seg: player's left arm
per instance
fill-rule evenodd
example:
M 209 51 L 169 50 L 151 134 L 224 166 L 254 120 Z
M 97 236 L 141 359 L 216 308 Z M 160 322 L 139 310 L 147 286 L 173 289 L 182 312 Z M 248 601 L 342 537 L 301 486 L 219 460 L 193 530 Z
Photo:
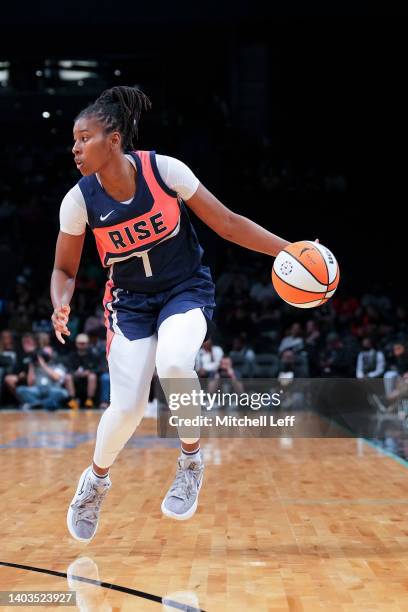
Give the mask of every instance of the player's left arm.
M 269 231 L 247 218 L 235 213 L 224 205 L 209 191 L 200 183 L 197 190 L 192 197 L 185 201 L 189 208 L 205 223 L 218 234 L 222 237 L 232 242 L 251 250 L 267 254 L 274 257 L 290 243 Z

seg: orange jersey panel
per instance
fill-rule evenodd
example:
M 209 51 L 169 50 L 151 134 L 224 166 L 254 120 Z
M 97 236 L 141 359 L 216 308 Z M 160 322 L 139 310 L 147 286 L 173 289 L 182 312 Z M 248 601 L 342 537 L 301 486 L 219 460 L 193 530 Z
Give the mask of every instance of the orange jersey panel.
M 128 220 L 111 225 L 93 228 L 99 254 L 104 267 L 108 265 L 112 256 L 116 260 L 125 259 L 133 253 L 147 250 L 171 235 L 177 229 L 180 219 L 180 206 L 177 198 L 166 193 L 158 183 L 152 169 L 149 152 L 139 151 L 135 153 L 141 158 L 143 176 L 152 195 L 154 203 L 151 209 L 147 212 Z

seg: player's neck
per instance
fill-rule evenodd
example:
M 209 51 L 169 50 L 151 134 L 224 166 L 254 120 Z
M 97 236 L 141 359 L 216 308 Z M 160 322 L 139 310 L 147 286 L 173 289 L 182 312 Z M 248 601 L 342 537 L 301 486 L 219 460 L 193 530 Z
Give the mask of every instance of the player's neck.
M 131 164 L 127 158 L 123 155 L 116 160 L 112 160 L 104 167 L 99 170 L 97 175 L 104 190 L 113 198 L 120 201 L 129 199 L 134 195 L 136 187 L 136 168 Z

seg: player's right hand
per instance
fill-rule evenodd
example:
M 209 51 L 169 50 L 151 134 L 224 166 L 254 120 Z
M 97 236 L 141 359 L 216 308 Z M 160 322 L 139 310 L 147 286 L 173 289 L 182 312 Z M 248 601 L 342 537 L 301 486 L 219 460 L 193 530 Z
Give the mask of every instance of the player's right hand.
M 62 338 L 62 334 L 69 336 L 70 332 L 67 327 L 70 311 L 70 306 L 67 304 L 59 307 L 55 308 L 51 319 L 55 332 L 57 339 L 63 344 L 65 344 L 65 340 Z

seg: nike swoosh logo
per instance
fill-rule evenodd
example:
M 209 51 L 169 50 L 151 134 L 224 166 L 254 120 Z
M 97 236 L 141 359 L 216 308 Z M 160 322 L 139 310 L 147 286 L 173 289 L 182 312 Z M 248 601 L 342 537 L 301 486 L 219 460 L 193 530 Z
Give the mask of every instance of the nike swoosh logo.
M 116 212 L 113 210 L 109 212 L 109 213 L 104 216 L 100 215 L 100 220 L 103 221 L 107 219 L 113 212 Z

